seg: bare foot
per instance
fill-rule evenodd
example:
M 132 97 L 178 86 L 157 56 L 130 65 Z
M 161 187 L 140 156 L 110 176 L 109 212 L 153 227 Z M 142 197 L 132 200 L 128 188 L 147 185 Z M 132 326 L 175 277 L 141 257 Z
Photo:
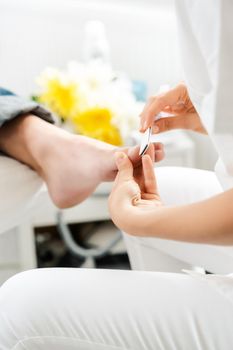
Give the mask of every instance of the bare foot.
M 41 175 L 45 181 L 47 185 L 49 193 L 55 205 L 61 208 L 65 208 L 73 206 L 81 202 L 91 194 L 102 181 L 113 181 L 116 175 L 117 169 L 115 164 L 114 155 L 117 149 L 111 145 L 82 136 L 75 136 L 71 135 L 68 137 L 60 137 L 57 141 L 55 145 L 47 155 L 43 158 Z M 124 149 L 136 166 L 141 161 L 139 155 L 139 148 L 135 147 L 130 149 Z M 163 157 L 163 150 L 161 144 L 156 144 L 156 159 L 160 161 Z
M 35 170 L 43 178 L 47 185 L 49 193 L 55 205 L 61 208 L 65 208 L 70 207 L 79 203 L 89 196 L 102 181 L 113 181 L 116 175 L 117 170 L 114 158 L 114 153 L 117 149 L 110 145 L 96 140 L 81 136 L 73 135 L 32 115 L 28 115 L 19 117 L 0 128 L 0 149 L 12 157 L 28 165 Z M 163 149 L 161 144 L 156 144 L 149 149 L 151 157 L 157 161 L 163 159 Z M 140 165 L 139 148 L 123 149 L 129 156 L 134 166 Z
M 69 135 L 69 137 L 60 137 L 57 141 L 55 147 L 52 147 L 48 154 L 44 158 L 41 164 L 42 169 L 41 174 L 47 185 L 50 196 L 56 206 L 60 208 L 65 208 L 73 206 L 81 202 L 91 194 L 102 181 L 107 181 L 113 166 L 111 160 L 115 151 L 115 148 L 109 145 L 86 138 L 86 137 Z

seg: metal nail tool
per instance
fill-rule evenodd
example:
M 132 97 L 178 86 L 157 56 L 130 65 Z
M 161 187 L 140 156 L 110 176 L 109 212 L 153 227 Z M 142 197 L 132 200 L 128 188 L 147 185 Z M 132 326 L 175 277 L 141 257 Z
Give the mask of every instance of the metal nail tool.
M 150 140 L 152 132 L 152 128 L 151 127 L 149 128 L 142 134 L 140 150 L 139 151 L 139 155 L 142 156 L 144 155 L 148 148 L 150 144 Z

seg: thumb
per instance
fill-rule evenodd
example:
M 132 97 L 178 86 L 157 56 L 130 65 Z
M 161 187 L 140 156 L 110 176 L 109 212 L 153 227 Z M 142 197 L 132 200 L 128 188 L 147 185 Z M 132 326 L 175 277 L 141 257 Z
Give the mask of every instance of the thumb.
M 118 181 L 124 181 L 131 180 L 133 177 L 133 166 L 131 162 L 126 154 L 122 152 L 116 152 L 115 155 L 116 164 L 118 169 Z

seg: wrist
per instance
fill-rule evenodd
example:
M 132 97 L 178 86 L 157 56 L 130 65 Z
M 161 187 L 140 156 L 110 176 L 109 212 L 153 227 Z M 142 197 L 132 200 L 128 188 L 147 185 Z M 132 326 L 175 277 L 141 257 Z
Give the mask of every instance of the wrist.
M 165 207 L 162 207 L 147 211 L 138 210 L 134 212 L 134 220 L 132 220 L 132 225 L 128 227 L 128 229 L 127 233 L 131 234 L 135 236 L 146 237 L 150 237 L 165 238 L 164 235 L 166 228 L 166 223 L 168 219 L 167 215 L 168 213 L 167 208 Z
M 149 232 L 149 230 L 151 234 L 151 229 L 150 225 L 148 225 L 147 213 L 140 210 L 135 206 L 131 206 L 127 208 L 126 208 L 121 212 L 123 213 L 118 213 L 117 217 L 112 218 L 115 224 L 123 231 L 130 235 L 135 236 L 145 237 L 150 236 Z

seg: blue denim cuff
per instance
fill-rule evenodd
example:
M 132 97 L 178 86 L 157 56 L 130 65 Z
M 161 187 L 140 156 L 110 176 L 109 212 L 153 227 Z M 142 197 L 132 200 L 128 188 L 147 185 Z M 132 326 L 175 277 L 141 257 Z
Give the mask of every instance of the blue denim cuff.
M 27 114 L 29 113 L 41 118 L 51 123 L 54 123 L 54 119 L 52 114 L 47 110 L 41 106 L 37 103 L 23 98 L 15 95 L 14 93 L 3 88 L 0 88 L 0 125 L 1 127 L 4 123 L 13 119 L 20 115 Z
M 0 96 L 15 95 L 14 93 L 4 88 L 0 87 Z

